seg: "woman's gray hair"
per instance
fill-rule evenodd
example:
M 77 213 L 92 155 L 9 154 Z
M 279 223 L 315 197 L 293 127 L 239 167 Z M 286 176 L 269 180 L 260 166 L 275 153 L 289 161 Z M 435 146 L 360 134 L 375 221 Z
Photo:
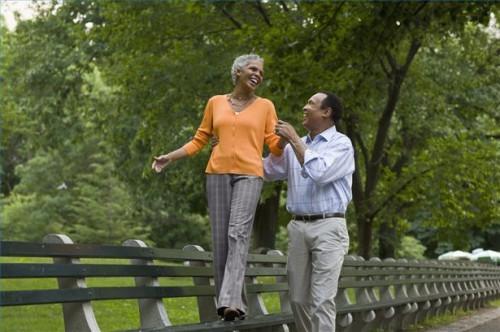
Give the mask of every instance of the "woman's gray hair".
M 238 69 L 240 69 L 240 70 L 244 67 L 251 61 L 259 61 L 263 63 L 264 63 L 264 59 L 259 56 L 260 55 L 252 54 L 247 54 L 239 56 L 234 60 L 232 67 L 231 72 L 232 81 L 235 86 L 237 78 L 236 74 Z

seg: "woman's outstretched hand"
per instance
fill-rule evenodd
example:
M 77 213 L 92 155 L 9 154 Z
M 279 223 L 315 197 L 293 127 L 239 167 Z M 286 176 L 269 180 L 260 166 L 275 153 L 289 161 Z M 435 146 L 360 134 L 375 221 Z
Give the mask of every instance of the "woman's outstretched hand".
M 153 157 L 154 159 L 153 163 L 152 164 L 152 169 L 158 173 L 159 173 L 169 164 L 173 161 L 169 155 L 170 154 L 165 154 L 167 155 L 162 155 L 157 157 Z
M 154 157 L 153 156 L 154 160 L 152 164 L 152 169 L 158 173 L 160 172 L 167 166 L 172 162 L 182 158 L 184 158 L 188 156 L 187 151 L 182 147 L 178 149 L 170 152 L 164 155 L 156 156 L 158 157 Z

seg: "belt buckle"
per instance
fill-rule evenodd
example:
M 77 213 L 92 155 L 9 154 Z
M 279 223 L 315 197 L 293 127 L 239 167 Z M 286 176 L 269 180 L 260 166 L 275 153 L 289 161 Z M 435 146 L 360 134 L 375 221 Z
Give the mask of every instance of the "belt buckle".
M 314 214 L 310 214 L 305 216 L 306 217 L 306 221 L 309 222 L 313 222 L 319 219 L 318 216 L 319 215 Z

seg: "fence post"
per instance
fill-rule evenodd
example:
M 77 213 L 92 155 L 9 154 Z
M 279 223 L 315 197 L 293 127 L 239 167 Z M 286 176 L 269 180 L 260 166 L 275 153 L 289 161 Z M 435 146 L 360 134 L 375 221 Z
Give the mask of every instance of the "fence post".
M 217 320 L 219 319 L 218 315 L 217 315 L 216 300 L 214 296 L 198 296 L 197 299 L 198 309 L 200 322 L 205 322 Z M 193 277 L 193 282 L 195 286 L 213 286 L 214 284 L 212 280 L 208 277 Z M 202 261 L 197 261 L 191 260 L 184 263 L 186 266 L 201 267 L 206 267 L 210 265 Z M 195 245 L 186 245 L 182 250 L 187 251 L 204 252 L 204 250 L 201 246 Z
M 387 308 L 385 308 L 384 318 L 381 322 L 379 326 L 381 330 L 385 331 L 390 330 L 396 317 L 396 309 L 394 306 L 390 306 Z M 388 286 L 380 286 L 380 301 L 383 303 L 390 303 L 394 301 L 394 297 L 391 291 L 391 286 L 387 285 Z M 395 262 L 395 258 L 385 258 L 383 261 L 384 265 L 383 270 L 392 270 L 395 268 L 391 264 Z M 387 274 L 383 276 L 384 281 L 385 280 L 391 281 L 394 277 L 394 275 Z M 387 263 L 390 263 L 388 267 Z
M 260 294 L 248 294 L 248 305 L 251 310 L 252 315 L 261 314 L 269 314 L 262 297 Z M 286 325 L 287 324 L 277 325 L 278 326 L 262 327 L 248 331 L 263 332 L 287 332 L 294 331 L 294 327 Z M 284 313 L 290 313 L 292 312 L 288 295 L 288 291 L 279 293 L 280 303 L 280 311 Z M 266 255 L 275 256 L 283 256 L 283 253 L 279 250 L 269 250 Z M 287 283 L 287 276 L 276 276 L 276 283 Z M 257 278 L 253 277 L 248 277 L 247 279 L 249 283 L 258 284 Z M 272 268 L 284 268 L 283 264 L 276 263 L 272 264 Z M 259 266 L 263 266 L 261 263 Z
M 163 304 L 162 299 L 154 298 L 147 298 L 145 299 L 138 299 L 138 303 L 140 315 L 141 328 L 150 328 L 171 326 L 168 316 Z M 158 287 L 160 286 L 158 278 L 154 277 L 134 277 L 136 287 Z M 143 241 L 139 240 L 130 239 L 123 242 L 123 246 L 146 248 L 148 247 Z M 153 265 L 153 259 L 130 259 L 130 263 L 133 265 Z
M 458 295 L 459 290 L 456 279 L 461 277 L 460 276 L 460 275 L 456 273 L 456 264 L 452 262 L 447 262 L 448 270 L 449 270 L 448 275 L 451 280 L 448 287 L 452 301 L 450 305 L 450 313 L 455 314 L 457 309 L 460 305 L 460 300 L 461 298 L 459 294 Z
M 246 286 L 244 290 L 247 303 L 247 310 L 248 310 L 247 314 L 254 316 L 261 315 L 266 315 L 269 313 L 262 297 L 259 293 L 246 293 Z M 273 332 L 274 330 L 272 326 L 265 327 L 261 327 L 257 329 L 248 329 L 249 332 Z M 249 277 L 245 276 L 245 284 L 259 284 L 257 277 Z M 259 267 L 263 266 L 263 264 L 254 264 L 248 263 L 246 268 Z
M 408 277 L 411 282 L 407 290 L 408 296 L 411 298 L 419 298 L 423 295 L 419 291 L 419 287 L 420 283 L 418 281 L 421 277 L 420 273 L 422 270 L 419 266 L 419 261 L 415 259 L 409 261 L 409 269 L 413 271 Z M 430 307 L 430 302 L 426 300 L 424 301 L 416 302 L 417 310 L 408 315 L 408 320 L 410 324 L 414 324 L 418 323 L 419 318 L 422 316 L 422 312 L 426 312 Z
M 452 304 L 452 299 L 450 295 L 450 291 L 448 289 L 446 280 L 449 276 L 448 267 L 448 263 L 436 263 L 436 269 L 440 271 L 437 277 L 438 283 L 437 287 L 438 291 L 441 295 L 442 302 L 440 307 L 436 311 L 437 314 L 444 314 L 448 310 L 449 310 Z
M 466 269 L 467 265 L 464 261 L 459 264 L 466 273 L 464 278 L 465 279 L 460 282 L 462 287 L 465 292 L 465 297 L 464 310 L 470 310 L 474 308 L 473 304 L 476 297 L 476 296 L 473 292 L 473 288 L 470 283 L 469 281 L 470 275 L 470 270 Z
M 439 291 L 437 288 L 437 284 L 436 279 L 439 278 L 439 274 L 433 270 L 435 270 L 435 267 L 434 267 L 437 263 L 430 260 L 429 260 L 425 262 L 433 267 L 431 267 L 432 271 L 428 274 L 431 280 L 429 285 L 428 285 L 430 293 L 430 295 L 435 297 L 435 299 L 431 301 L 431 307 L 429 311 L 429 315 L 434 316 L 438 314 L 439 312 L 439 308 L 442 304 L 442 300 L 441 300 Z
M 375 310 L 367 310 L 365 311 L 360 311 L 353 313 L 353 322 L 350 331 L 354 331 L 359 332 L 369 329 L 376 317 Z M 375 303 L 376 299 L 372 297 L 371 287 L 361 287 L 355 289 L 356 304 L 367 305 Z M 363 271 L 367 271 L 367 273 L 358 277 L 354 280 L 364 281 L 370 279 L 369 275 L 370 267 L 359 266 L 355 269 Z M 355 256 L 354 259 L 356 261 L 366 261 L 363 257 L 359 256 Z
M 458 308 L 460 308 L 463 310 L 467 310 L 467 302 L 469 297 L 466 293 L 467 289 L 463 280 L 464 279 L 464 275 L 462 273 L 464 270 L 462 267 L 462 263 L 456 261 L 455 266 L 455 267 L 459 273 L 458 275 L 457 273 L 457 280 L 455 284 L 455 286 L 458 292 L 460 299 L 459 303 L 458 304 Z
M 395 314 L 395 310 L 393 306 L 387 306 L 389 307 L 380 308 L 375 310 L 375 314 L 376 316 L 373 324 L 369 324 L 370 328 L 370 331 L 374 329 L 386 327 L 386 323 L 390 321 Z M 392 296 L 390 293 L 389 287 L 385 286 L 380 286 L 382 287 L 378 287 L 379 292 L 378 297 L 373 286 L 369 290 L 370 297 L 374 300 L 373 304 L 388 302 L 392 301 Z M 388 278 L 384 275 L 377 275 L 376 271 L 382 271 L 387 268 L 383 268 L 382 260 L 377 257 L 373 257 L 368 261 L 372 262 L 376 262 L 380 264 L 380 266 L 374 266 L 370 268 L 374 271 L 369 278 L 371 280 L 383 280 Z
M 419 309 L 416 313 L 415 321 L 417 322 L 425 320 L 430 314 L 429 313 L 432 305 L 430 300 L 427 300 L 419 305 Z M 430 273 L 426 273 L 430 268 L 426 266 L 428 261 L 418 261 L 419 264 L 423 264 L 418 267 L 420 271 L 417 278 L 424 279 L 432 277 Z M 422 282 L 417 285 L 417 290 L 420 295 L 424 297 L 431 295 L 427 282 Z
M 351 313 L 347 313 L 343 314 L 337 313 L 342 309 L 353 305 L 349 297 L 348 291 L 349 290 L 342 285 L 344 281 L 352 280 L 355 278 L 349 277 L 345 277 L 343 274 L 345 266 L 345 262 L 350 262 L 355 260 L 353 256 L 347 254 L 344 258 L 344 263 L 339 279 L 338 285 L 339 285 L 336 297 L 335 298 L 335 302 L 337 310 L 336 321 L 336 329 L 340 332 L 347 331 L 351 331 L 353 321 L 353 317 Z
M 410 317 L 409 315 L 417 311 L 418 309 L 418 304 L 415 302 L 409 302 L 412 300 L 409 296 L 407 291 L 408 287 L 405 283 L 395 284 L 395 300 L 402 300 L 408 302 L 401 306 L 396 309 L 397 315 L 395 324 L 398 329 L 405 329 L 409 323 Z M 397 261 L 398 265 L 397 269 L 403 272 L 408 269 L 408 261 L 405 259 L 398 259 Z M 403 281 L 410 277 L 403 273 L 396 278 Z
M 100 330 L 93 311 L 90 300 L 84 302 L 62 303 L 65 329 L 66 332 L 76 331 L 89 332 L 99 332 Z M 84 278 L 57 278 L 59 287 L 61 289 L 87 288 L 86 283 Z M 52 244 L 73 244 L 73 242 L 68 236 L 61 234 L 48 234 L 43 239 L 43 243 Z M 54 257 L 52 261 L 56 264 L 79 264 L 80 262 L 79 258 L 75 257 L 70 258 L 66 257 Z

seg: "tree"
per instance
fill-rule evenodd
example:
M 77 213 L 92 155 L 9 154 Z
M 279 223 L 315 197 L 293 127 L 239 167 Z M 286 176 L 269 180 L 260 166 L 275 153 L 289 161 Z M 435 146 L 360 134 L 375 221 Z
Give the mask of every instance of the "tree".
M 207 228 L 203 172 L 210 151 L 208 147 L 195 158 L 178 163 L 158 177 L 150 172 L 151 156 L 182 145 L 194 134 L 208 96 L 230 91 L 229 66 L 235 56 L 254 51 L 266 58 L 266 78 L 259 94 L 273 99 L 280 117 L 300 128 L 302 104 L 317 90 L 332 90 L 343 98 L 346 109 L 345 119 L 338 127 L 352 139 L 356 152 L 356 171 L 353 184 L 353 208 L 348 211 L 349 218 L 358 221 L 351 231 L 354 248 L 365 257 L 371 256 L 375 235 L 380 237 L 379 249 L 382 255 L 392 255 L 399 246 L 401 233 L 414 229 L 429 231 L 429 222 L 439 222 L 439 236 L 447 234 L 445 225 L 453 224 L 445 216 L 461 221 L 465 228 L 476 227 L 477 231 L 498 219 L 498 210 L 480 200 L 496 201 L 498 187 L 483 196 L 488 181 L 496 180 L 494 166 L 498 117 L 495 112 L 497 70 L 493 64 L 495 48 L 477 26 L 496 8 L 490 4 L 396 3 L 262 2 L 206 2 L 66 1 L 56 10 L 48 9 L 37 21 L 22 25 L 10 42 L 12 52 L 3 71 L 9 79 L 10 124 L 17 124 L 8 135 L 12 147 L 24 146 L 13 165 L 29 160 L 47 146 L 63 155 L 87 137 L 98 137 L 104 144 L 120 182 L 125 184 L 133 198 L 136 219 L 152 227 L 151 237 L 163 245 L 173 245 L 172 234 L 204 240 L 205 230 L 195 235 L 182 227 L 191 223 Z M 256 247 L 273 247 L 277 219 L 287 219 L 283 209 L 283 184 L 266 185 L 256 219 Z M 474 188 L 459 194 L 447 195 L 444 188 Z M 456 172 L 475 166 L 472 180 Z M 420 238 L 431 252 L 436 248 L 431 239 Z M 447 155 L 458 151 L 470 151 L 470 155 Z M 446 198 L 446 208 L 440 213 L 442 198 Z M 479 228 L 471 222 L 478 218 L 482 221 Z M 91 85 L 85 81 L 86 75 L 93 77 Z M 53 53 L 51 61 L 40 56 Z M 464 201 L 463 209 L 453 209 Z M 440 183 L 439 192 L 431 186 Z M 459 217 L 465 208 L 467 218 Z M 34 59 L 27 54 L 39 54 Z
M 84 50 L 88 43 L 82 42 L 78 34 L 83 32 L 83 27 L 74 24 L 76 17 L 62 11 L 60 16 L 53 15 L 49 8 L 33 21 L 21 22 L 14 33 L 5 33 L 5 61 L 1 71 L 5 75 L 6 107 L 6 121 L 1 124 L 7 134 L 4 139 L 7 147 L 14 147 L 14 154 L 3 160 L 3 169 L 16 170 L 15 176 L 20 180 L 13 190 L 8 186 L 3 189 L 8 196 L 4 201 L 3 236 L 8 239 L 40 240 L 47 233 L 64 231 L 80 241 L 120 241 L 129 236 L 140 237 L 146 231 L 142 224 L 134 219 L 134 204 L 126 185 L 116 177 L 115 165 L 108 155 L 108 145 L 101 142 L 101 137 L 95 127 L 94 110 L 105 98 L 99 95 L 98 73 Z
M 145 238 L 145 228 L 134 219 L 134 203 L 125 185 L 116 178 L 113 163 L 106 155 L 93 152 L 96 141 L 89 141 L 87 145 L 80 145 L 71 150 L 67 156 L 57 151 L 40 152 L 26 163 L 16 169 L 21 180 L 6 201 L 4 207 L 4 220 L 1 231 L 6 239 L 17 240 L 39 241 L 48 233 L 64 232 L 77 242 L 96 243 L 119 243 L 128 238 Z

